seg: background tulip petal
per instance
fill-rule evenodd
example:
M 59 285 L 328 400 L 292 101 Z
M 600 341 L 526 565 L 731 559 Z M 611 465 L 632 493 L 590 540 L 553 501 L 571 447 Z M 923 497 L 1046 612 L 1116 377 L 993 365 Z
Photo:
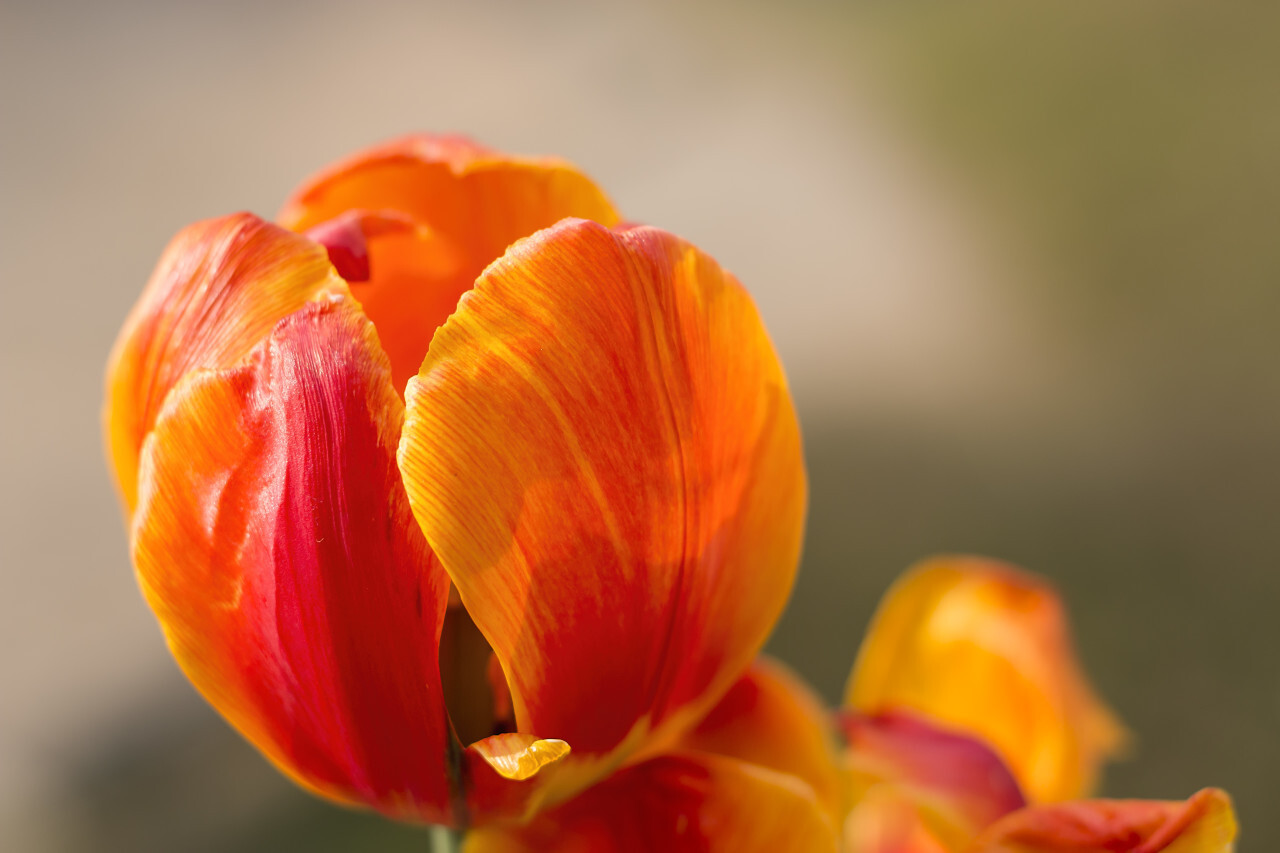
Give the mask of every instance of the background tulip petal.
M 1031 807 L 1009 815 L 988 829 L 970 849 L 968 853 L 1090 853 L 1095 850 L 1113 853 L 1232 853 L 1237 832 L 1237 825 L 1231 801 L 1226 793 L 1217 789 L 1204 789 L 1184 802 L 1104 800 L 1081 801 Z
M 807 786 L 790 776 L 726 757 L 681 753 L 662 757 L 625 769 L 521 829 L 483 829 L 468 835 L 464 853 L 514 853 L 550 851 L 561 853 L 650 853 L 657 850 L 672 853 L 835 853 L 838 844 L 831 820 Z
M 929 716 L 950 728 L 976 735 L 991 744 L 1013 770 L 1025 794 L 1033 801 L 1064 800 L 1084 795 L 1094 787 L 1101 763 L 1117 753 L 1126 739 L 1123 727 L 1093 691 L 1076 660 L 1063 607 L 1055 591 L 1046 582 L 1004 564 L 977 558 L 939 558 L 916 567 L 894 585 L 879 608 L 862 647 L 846 692 L 846 705 L 867 713 L 904 708 Z
M 373 322 L 390 357 L 397 390 L 418 371 L 435 330 L 454 311 L 459 297 L 472 286 L 480 272 L 513 242 L 571 215 L 613 226 L 619 218 L 603 192 L 574 166 L 555 158 L 524 158 L 501 154 L 461 137 L 420 134 L 402 137 L 364 151 L 317 174 L 300 187 L 282 209 L 278 220 L 293 230 L 312 229 L 357 210 L 380 216 L 404 216 L 416 224 L 415 230 L 367 234 L 369 276 L 351 288 Z
M 842 831 L 844 843 L 843 849 L 849 853 L 958 853 L 956 848 L 944 845 L 923 818 L 919 803 L 900 790 L 884 787 L 869 789 L 859 800 L 845 821 Z
M 293 778 L 331 797 L 372 806 L 395 816 L 451 821 L 450 772 L 458 757 L 444 709 L 437 661 L 439 632 L 449 584 L 412 518 L 393 456 L 404 412 L 373 330 L 349 298 L 307 307 L 284 320 L 245 366 L 231 370 L 196 372 L 174 390 L 144 447 L 132 550 L 143 592 L 158 616 L 174 655 L 197 688 L 251 741 Z
M 820 698 L 799 677 L 778 661 L 762 656 L 757 659 L 694 730 L 681 741 L 680 748 L 732 757 L 797 777 L 808 784 L 834 821 L 842 820 L 846 805 L 846 792 L 840 764 L 840 756 L 830 715 Z
M 748 295 L 713 260 L 675 237 L 650 228 L 614 232 L 588 221 L 565 221 L 517 244 L 487 270 L 434 340 L 421 372 L 407 387 L 408 414 L 399 459 L 415 515 L 501 663 L 510 687 L 519 731 L 569 740 L 577 757 L 639 747 L 692 726 L 723 694 L 754 657 L 785 603 L 795 574 L 803 522 L 805 483 L 798 427 L 782 371 Z
M 988 746 L 975 738 L 939 729 L 924 720 L 897 712 L 871 716 L 844 713 L 840 719 L 848 740 L 849 764 L 853 779 L 853 797 L 857 804 L 859 832 L 883 832 L 886 838 L 901 836 L 933 838 L 948 850 L 960 850 L 989 824 L 1026 804 L 1012 773 Z M 874 811 L 878 816 L 872 820 L 866 815 Z
M 128 510 L 136 505 L 138 456 L 143 442 L 171 389 L 189 371 L 199 368 L 228 368 L 239 364 L 279 320 L 325 292 L 343 292 L 346 288 L 330 267 L 324 249 L 312 242 L 245 212 L 192 224 L 178 233 L 166 249 L 143 294 L 120 333 L 108 365 L 104 418 L 110 457 Z

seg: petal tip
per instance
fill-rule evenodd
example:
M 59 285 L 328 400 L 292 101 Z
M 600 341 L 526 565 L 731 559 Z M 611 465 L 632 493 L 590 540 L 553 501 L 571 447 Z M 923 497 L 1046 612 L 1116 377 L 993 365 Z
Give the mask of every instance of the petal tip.
M 529 734 L 512 733 L 490 736 L 469 746 L 497 773 L 504 778 L 513 781 L 522 781 L 532 778 L 545 768 L 561 761 L 572 751 L 567 741 L 556 739 L 538 739 Z

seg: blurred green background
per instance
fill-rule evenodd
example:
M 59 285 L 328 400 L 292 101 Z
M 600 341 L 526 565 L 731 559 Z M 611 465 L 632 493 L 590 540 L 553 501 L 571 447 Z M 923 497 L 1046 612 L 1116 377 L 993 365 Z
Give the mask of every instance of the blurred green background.
M 297 180 L 336 156 L 409 129 L 462 130 L 504 150 L 565 155 L 597 178 L 628 216 L 684 234 L 732 268 L 755 295 L 789 371 L 805 428 L 813 495 L 803 573 L 770 648 L 836 699 L 875 601 L 903 567 L 936 551 L 982 552 L 1049 575 L 1068 598 L 1087 669 L 1138 736 L 1136 756 L 1107 773 L 1108 795 L 1180 798 L 1211 784 L 1237 796 L 1246 851 L 1280 848 L 1280 677 L 1280 564 L 1280 85 L 1280 5 L 1238 2 L 726 3 L 249 3 L 1 3 L 0 16 L 0 271 L 6 283 L 0 353 L 3 406 L 0 476 L 0 659 L 6 686 L 0 710 L 0 828 L 7 849 L 27 851 L 424 850 L 423 834 L 316 802 L 287 784 L 208 709 L 179 676 L 131 579 L 123 526 L 101 455 L 98 419 L 102 365 L 115 334 L 167 238 L 187 221 L 244 208 L 269 216 Z

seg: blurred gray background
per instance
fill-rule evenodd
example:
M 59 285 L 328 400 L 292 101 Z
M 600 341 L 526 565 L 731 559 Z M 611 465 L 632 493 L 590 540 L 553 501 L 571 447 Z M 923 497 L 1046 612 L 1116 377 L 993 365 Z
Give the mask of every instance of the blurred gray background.
M 114 336 L 169 236 L 189 221 L 246 208 L 270 216 L 296 181 L 337 156 L 409 129 L 460 130 L 507 151 L 564 155 L 596 177 L 628 217 L 680 232 L 716 256 L 752 289 L 789 371 L 806 431 L 813 500 L 804 570 L 771 649 L 836 699 L 875 601 L 908 563 L 937 551 L 974 551 L 1012 560 L 1054 578 L 1072 606 L 1082 655 L 1100 687 L 1139 735 L 1136 757 L 1107 774 L 1108 795 L 1182 798 L 1204 784 L 1224 785 L 1238 797 L 1246 851 L 1280 848 L 1280 680 L 1277 666 L 1280 533 L 1280 5 L 1263 3 L 1129 2 L 793 3 L 250 2 L 0 2 L 0 401 L 0 684 L 0 847 L 17 851 L 424 850 L 423 834 L 319 803 L 292 788 L 225 727 L 180 677 L 133 582 L 120 510 L 105 468 L 99 431 L 102 367 Z

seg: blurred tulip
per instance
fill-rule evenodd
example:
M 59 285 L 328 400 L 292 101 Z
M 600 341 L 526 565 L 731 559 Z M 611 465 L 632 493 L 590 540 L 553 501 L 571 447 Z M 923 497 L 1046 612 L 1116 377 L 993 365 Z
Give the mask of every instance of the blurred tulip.
M 1044 581 L 1008 566 L 976 558 L 943 558 L 922 563 L 897 582 L 882 602 L 860 652 L 838 720 L 848 740 L 845 758 L 850 780 L 851 808 L 842 826 L 846 853 L 1230 853 L 1236 824 L 1229 797 L 1210 788 L 1183 802 L 1079 800 L 1028 806 L 1023 792 L 1038 791 L 1042 800 L 1069 797 L 1091 785 L 1101 759 L 1115 752 L 1124 730 L 1089 687 L 1072 653 L 1065 613 L 1054 591 Z
M 916 566 L 893 586 L 878 610 L 862 646 L 845 695 L 847 707 L 869 715 L 902 709 L 926 716 L 946 728 L 982 739 L 1009 765 L 1027 798 L 1036 803 L 1086 796 L 1095 786 L 1101 764 L 1118 753 L 1127 738 L 1123 727 L 1090 686 L 1075 657 L 1066 617 L 1056 592 L 1046 582 L 1007 565 L 978 558 L 950 557 L 931 560 Z
M 202 694 L 283 771 L 317 793 L 402 818 L 462 826 L 527 815 L 630 763 L 634 773 L 686 780 L 742 776 L 722 761 L 692 772 L 678 757 L 640 765 L 690 731 L 732 686 L 757 653 L 789 594 L 799 553 L 806 490 L 797 424 L 783 374 L 751 301 L 735 280 L 694 247 L 660 230 L 619 225 L 611 204 L 584 175 L 560 161 L 511 158 L 459 139 L 414 136 L 367 151 L 308 182 L 285 207 L 279 227 L 245 213 L 195 224 L 175 237 L 120 335 L 108 369 L 105 419 L 110 455 L 131 522 L 131 547 L 138 578 L 179 664 Z

